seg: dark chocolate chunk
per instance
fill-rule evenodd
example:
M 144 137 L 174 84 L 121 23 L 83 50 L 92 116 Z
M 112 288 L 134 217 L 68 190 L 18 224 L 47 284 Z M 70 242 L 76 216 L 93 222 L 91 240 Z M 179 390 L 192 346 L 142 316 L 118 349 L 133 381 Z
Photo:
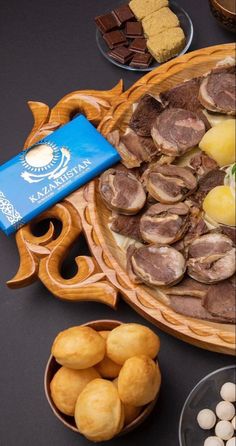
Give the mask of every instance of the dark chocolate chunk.
M 126 43 L 126 38 L 123 32 L 119 30 L 115 30 L 117 31 L 112 31 L 103 35 L 103 37 L 110 49 L 112 49 L 120 45 L 122 45 Z
M 135 38 L 141 36 L 143 36 L 143 32 L 142 25 L 140 22 L 127 22 L 125 26 L 125 33 L 127 37 L 131 38 Z
M 95 21 L 97 26 L 102 33 L 105 33 L 109 31 L 113 30 L 119 26 L 119 23 L 116 18 L 114 14 L 110 13 L 108 13 L 106 14 L 95 17 Z
M 123 5 L 113 10 L 114 15 L 115 15 L 120 23 L 121 24 L 123 24 L 129 20 L 131 20 L 135 18 L 134 14 L 133 13 L 129 7 L 128 5 Z
M 131 60 L 133 56 L 133 52 L 124 46 L 119 46 L 108 53 L 110 57 L 111 57 L 115 60 L 121 63 L 121 64 L 125 64 Z
M 146 53 L 144 54 L 140 53 L 136 53 L 133 58 L 130 64 L 131 67 L 138 68 L 147 68 L 151 63 L 153 59 L 150 53 Z
M 135 39 L 134 39 L 129 48 L 132 51 L 139 53 L 145 53 L 147 50 L 146 39 L 144 38 L 137 38 Z

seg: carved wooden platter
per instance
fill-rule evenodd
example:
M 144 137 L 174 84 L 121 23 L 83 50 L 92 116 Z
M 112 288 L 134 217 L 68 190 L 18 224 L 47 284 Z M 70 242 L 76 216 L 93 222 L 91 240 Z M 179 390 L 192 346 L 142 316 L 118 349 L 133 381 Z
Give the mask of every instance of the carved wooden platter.
M 165 331 L 187 342 L 206 349 L 233 355 L 235 351 L 235 325 L 214 323 L 186 317 L 174 312 L 162 298 L 161 300 L 158 292 L 143 285 L 137 285 L 130 281 L 126 271 L 125 252 L 118 246 L 115 238 L 109 228 L 110 213 L 104 205 L 98 192 L 98 182 L 97 179 L 69 196 L 63 201 L 41 215 L 37 221 L 54 218 L 61 221 L 62 227 L 60 234 L 56 236 L 53 221 L 51 221 L 45 234 L 39 237 L 34 235 L 34 222 L 21 228 L 16 235 L 16 239 L 20 255 L 20 267 L 15 277 L 8 282 L 8 286 L 14 288 L 27 285 L 39 278 L 54 295 L 62 299 L 71 300 L 96 300 L 107 304 L 114 308 L 117 304 L 117 291 L 139 313 Z M 105 136 L 114 129 L 125 130 L 132 112 L 132 105 L 146 92 L 158 93 L 171 88 L 187 79 L 202 75 L 215 66 L 217 62 L 228 56 L 234 56 L 235 44 L 225 44 L 202 49 L 187 54 L 165 64 L 143 77 L 126 92 L 122 94 L 122 82 L 109 92 L 88 91 L 71 93 L 64 98 L 51 110 L 43 103 L 29 103 L 35 119 L 35 125 L 26 142 L 27 147 L 69 120 L 78 111 L 82 112 L 95 124 L 100 123 L 98 128 Z M 79 256 L 75 259 L 79 270 L 73 278 L 66 280 L 61 276 L 61 264 L 71 247 L 78 239 L 81 232 L 85 234 L 92 256 Z

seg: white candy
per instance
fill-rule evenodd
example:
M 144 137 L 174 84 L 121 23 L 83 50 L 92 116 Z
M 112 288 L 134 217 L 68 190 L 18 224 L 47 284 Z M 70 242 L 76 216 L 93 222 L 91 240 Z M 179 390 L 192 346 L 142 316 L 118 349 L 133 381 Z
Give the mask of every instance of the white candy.
M 227 441 L 226 446 L 236 446 L 236 437 L 232 437 L 231 439 Z
M 220 421 L 216 424 L 215 431 L 216 436 L 217 436 L 223 440 L 228 440 L 233 436 L 234 432 L 234 430 L 231 422 L 227 421 Z
M 220 420 L 225 420 L 227 421 L 232 420 L 235 414 L 235 408 L 233 404 L 231 402 L 227 401 L 222 401 L 218 403 L 216 407 L 216 414 Z
M 221 389 L 220 394 L 223 400 L 231 402 L 235 402 L 236 400 L 236 386 L 234 383 L 228 382 L 221 387 Z
M 209 437 L 205 440 L 204 445 L 205 446 L 224 446 L 224 442 L 219 438 L 215 436 L 210 436 L 212 437 Z
M 233 426 L 234 430 L 236 430 L 236 417 L 235 415 L 231 422 Z
M 216 422 L 216 418 L 215 414 L 212 410 L 206 409 L 204 409 L 199 412 L 197 417 L 197 421 L 199 425 L 202 429 L 207 430 L 211 429 L 215 424 Z

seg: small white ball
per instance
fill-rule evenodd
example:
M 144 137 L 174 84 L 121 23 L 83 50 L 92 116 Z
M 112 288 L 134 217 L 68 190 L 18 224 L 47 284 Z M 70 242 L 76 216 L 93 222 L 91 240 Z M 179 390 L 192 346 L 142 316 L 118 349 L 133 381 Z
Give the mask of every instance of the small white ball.
M 216 414 L 220 420 L 225 420 L 227 421 L 232 420 L 235 414 L 235 408 L 233 404 L 231 402 L 227 401 L 222 401 L 218 403 L 216 407 Z
M 207 438 L 204 443 L 204 446 L 224 446 L 224 442 L 219 438 L 215 436 L 211 436 Z
M 235 402 L 236 400 L 236 386 L 234 383 L 228 382 L 221 387 L 220 394 L 223 400 L 231 402 Z
M 214 412 L 212 410 L 208 409 L 204 409 L 199 412 L 197 417 L 197 421 L 199 425 L 202 429 L 207 430 L 211 429 L 215 425 L 216 421 L 216 417 Z
M 220 421 L 216 424 L 215 431 L 216 436 L 217 436 L 223 440 L 228 440 L 233 436 L 234 432 L 234 430 L 231 422 L 222 420 L 224 421 Z
M 236 430 L 236 417 L 235 415 L 231 422 L 233 426 L 234 430 Z
M 236 446 L 236 437 L 232 437 L 231 439 L 227 441 L 226 446 Z

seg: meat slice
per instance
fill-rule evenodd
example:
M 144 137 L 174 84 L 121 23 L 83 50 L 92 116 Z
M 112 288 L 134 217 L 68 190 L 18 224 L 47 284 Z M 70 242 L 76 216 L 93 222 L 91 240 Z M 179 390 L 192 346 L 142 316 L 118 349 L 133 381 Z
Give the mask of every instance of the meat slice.
M 181 282 L 173 287 L 167 288 L 164 291 L 168 296 L 173 295 L 197 297 L 201 298 L 205 297 L 210 285 L 208 284 L 201 283 L 193 279 L 187 275 L 186 275 Z
M 215 316 L 208 311 L 202 304 L 202 300 L 197 297 L 193 297 L 181 295 L 170 295 L 170 307 L 176 312 L 186 316 L 198 319 L 207 320 L 213 322 L 221 322 L 225 323 L 230 322 L 222 316 Z
M 211 285 L 203 301 L 203 305 L 207 311 L 211 313 L 214 317 L 222 318 L 230 323 L 236 323 L 236 294 L 235 281 L 235 277 L 226 280 L 214 285 Z
M 222 113 L 230 115 L 235 115 L 236 111 L 236 79 L 235 75 L 227 70 L 217 70 L 212 72 L 206 77 L 202 81 L 200 86 L 199 95 L 199 99 L 203 106 L 208 110 L 214 112 Z
M 182 279 L 186 268 L 184 256 L 175 249 L 168 246 L 162 246 L 151 245 L 137 248 L 136 247 L 132 253 L 129 258 L 130 266 L 128 267 L 128 271 L 132 270 L 132 273 L 140 280 L 148 285 L 157 286 L 162 286 L 173 285 Z
M 141 137 L 136 134 L 133 130 L 127 128 L 127 131 L 124 135 L 120 136 L 119 132 L 120 131 L 116 130 L 107 135 L 107 138 L 111 144 L 115 146 L 120 155 L 122 159 L 122 163 L 128 168 L 138 167 L 144 162 L 149 162 L 158 155 L 159 151 L 157 147 L 154 143 L 152 137 Z
M 222 170 L 218 168 L 217 168 L 210 171 L 201 177 L 198 182 L 198 189 L 194 195 L 194 199 L 199 203 L 202 203 L 203 200 L 210 190 L 217 186 L 225 184 L 224 183 L 225 175 L 226 175 L 225 171 Z
M 180 239 L 188 228 L 188 224 L 189 208 L 184 203 L 180 203 L 171 205 L 167 205 L 159 203 L 150 207 L 142 216 L 140 220 L 140 232 L 143 240 L 149 243 L 155 243 L 162 245 L 171 244 Z
M 144 206 L 146 199 L 146 195 L 142 186 L 138 179 L 130 172 L 117 169 L 109 169 L 102 174 L 99 181 L 99 189 L 103 200 L 108 208 L 116 211 L 123 214 L 136 214 Z
M 135 110 L 132 115 L 129 125 L 139 136 L 150 137 L 151 135 L 151 129 L 153 122 L 159 114 L 163 111 L 163 107 L 162 103 L 149 94 L 145 94 L 140 100 Z
M 200 119 L 196 113 L 179 108 L 171 108 L 163 111 L 155 120 L 151 131 L 152 137 L 155 143 L 163 154 L 174 156 L 181 156 L 189 150 L 198 145 L 206 131 L 205 125 L 202 119 Z
M 236 227 L 234 226 L 220 225 L 220 231 L 224 234 L 228 236 L 233 242 L 234 245 L 236 245 Z
M 111 230 L 124 236 L 129 237 L 138 241 L 142 241 L 142 237 L 140 231 L 140 219 L 142 214 L 140 213 L 139 213 L 135 215 L 124 215 L 113 213 L 112 218 Z
M 203 152 L 199 152 L 193 156 L 190 160 L 189 162 L 189 166 L 194 169 L 198 177 L 201 177 L 205 174 L 217 168 L 218 166 L 216 162 L 211 158 Z
M 215 283 L 231 277 L 235 272 L 235 248 L 233 247 L 233 243 L 231 239 L 224 235 L 219 233 L 209 233 L 198 238 L 189 246 L 188 253 L 187 269 L 189 276 L 200 282 L 207 283 Z
M 196 189 L 197 185 L 197 180 L 188 168 L 181 167 L 174 165 L 163 165 L 155 164 L 146 172 L 145 179 L 146 183 L 146 187 L 151 196 L 162 203 L 169 204 L 175 203 L 182 200 Z
M 171 89 L 160 94 L 160 99 L 163 103 L 165 107 L 174 108 L 179 108 L 191 111 L 196 113 L 200 119 L 204 121 L 207 131 L 211 127 L 206 117 L 203 112 L 203 107 L 198 97 L 199 95 L 199 90 L 202 77 L 198 77 L 184 82 Z

